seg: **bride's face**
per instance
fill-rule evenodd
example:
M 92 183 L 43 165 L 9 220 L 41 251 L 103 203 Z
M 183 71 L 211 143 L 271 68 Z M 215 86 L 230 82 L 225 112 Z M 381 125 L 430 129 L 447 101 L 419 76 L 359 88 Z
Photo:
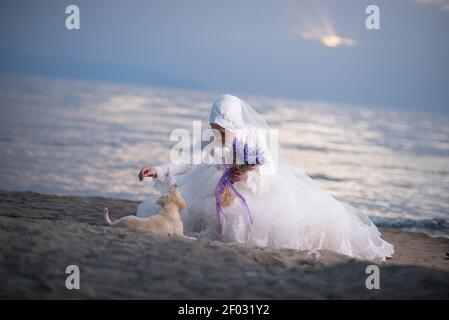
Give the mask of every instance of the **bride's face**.
M 219 138 L 221 138 L 221 141 L 226 141 L 224 140 L 230 138 L 233 134 L 229 131 L 228 131 L 224 128 L 217 124 L 213 123 L 211 124 L 211 128 L 216 130 L 218 131 L 220 135 Z
M 217 130 L 223 135 L 225 134 L 226 130 L 227 129 L 225 129 L 219 125 L 214 123 L 211 123 L 211 128 Z

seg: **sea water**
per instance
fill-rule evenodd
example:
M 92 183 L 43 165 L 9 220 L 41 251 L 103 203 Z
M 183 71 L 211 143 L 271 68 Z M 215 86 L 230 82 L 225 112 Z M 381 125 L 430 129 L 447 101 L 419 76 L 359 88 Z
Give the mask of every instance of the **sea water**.
M 168 162 L 170 149 L 174 144 L 169 138 L 172 130 L 178 128 L 192 129 L 192 120 L 206 120 L 211 104 L 219 94 L 183 90 L 35 77 L 0 76 L 0 189 L 68 195 L 95 196 L 141 200 L 147 195 L 155 193 L 150 180 L 140 184 L 136 175 L 143 165 L 155 165 Z M 447 115 L 424 113 L 403 112 L 337 104 L 247 96 L 241 97 L 262 114 L 272 128 L 279 130 L 279 139 L 285 155 L 290 163 L 308 174 L 333 196 L 349 203 L 369 214 L 377 225 L 425 232 L 433 236 L 449 236 L 449 119 Z

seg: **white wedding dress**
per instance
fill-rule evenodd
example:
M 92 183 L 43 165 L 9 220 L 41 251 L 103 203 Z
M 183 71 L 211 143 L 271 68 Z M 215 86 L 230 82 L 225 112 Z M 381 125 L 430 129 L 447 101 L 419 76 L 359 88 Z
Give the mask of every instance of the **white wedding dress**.
M 332 197 L 307 175 L 298 171 L 292 167 L 279 154 L 275 173 L 270 172 L 271 160 L 260 166 L 260 171 L 249 171 L 247 181 L 234 182 L 234 186 L 244 198 L 251 213 L 252 222 L 249 229 L 242 204 L 235 198 L 230 206 L 223 207 L 224 214 L 217 218 L 215 189 L 227 166 L 219 164 L 167 164 L 156 167 L 158 174 L 154 186 L 163 192 L 172 184 L 176 182 L 189 207 L 181 214 L 186 235 L 211 239 L 215 239 L 273 248 L 288 248 L 302 250 L 329 250 L 356 258 L 373 261 L 383 261 L 395 252 L 391 244 L 383 240 L 377 228 L 367 216 L 355 208 Z M 244 127 L 268 127 L 261 117 L 243 101 L 234 96 L 224 95 L 217 100 L 212 109 L 210 122 L 218 124 L 231 132 L 235 132 Z M 143 217 L 155 214 L 161 210 L 155 203 L 154 197 L 150 197 L 139 205 L 137 215 Z M 218 232 L 221 225 L 221 238 Z

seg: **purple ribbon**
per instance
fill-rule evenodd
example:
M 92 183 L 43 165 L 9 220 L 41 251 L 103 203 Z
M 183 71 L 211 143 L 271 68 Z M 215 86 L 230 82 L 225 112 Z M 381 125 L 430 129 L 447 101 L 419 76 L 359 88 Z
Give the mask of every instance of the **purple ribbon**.
M 245 199 L 236 189 L 232 183 L 231 178 L 234 169 L 233 167 L 227 168 L 218 183 L 215 191 L 216 207 L 216 215 L 218 223 L 218 227 L 219 239 L 222 240 L 223 234 L 222 226 L 221 221 L 221 216 L 225 214 L 221 205 L 221 197 L 225 190 L 227 186 L 231 189 L 239 200 L 246 213 L 246 222 L 249 234 L 252 227 L 252 219 L 250 211 Z

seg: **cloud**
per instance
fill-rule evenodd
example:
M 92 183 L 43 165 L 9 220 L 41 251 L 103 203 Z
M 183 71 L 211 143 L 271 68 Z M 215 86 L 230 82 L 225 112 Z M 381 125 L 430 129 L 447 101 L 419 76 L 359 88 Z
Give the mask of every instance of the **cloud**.
M 351 47 L 356 45 L 356 42 L 351 38 L 337 34 L 334 22 L 329 12 L 329 8 L 324 5 L 321 1 L 314 1 L 313 6 L 307 16 L 301 16 L 298 22 L 292 29 L 292 36 L 297 39 L 317 41 L 329 48 L 333 48 L 341 46 L 346 46 Z
M 331 47 L 332 48 L 340 46 L 354 46 L 355 42 L 353 39 L 336 35 L 336 34 L 330 23 L 328 23 L 321 26 L 310 27 L 304 30 L 299 29 L 295 29 L 293 32 L 296 37 L 301 37 L 302 39 L 309 40 L 319 41 L 320 42 L 327 47 Z
M 449 11 L 449 0 L 415 0 L 416 3 L 429 5 L 433 5 L 438 6 L 441 10 L 445 11 Z

